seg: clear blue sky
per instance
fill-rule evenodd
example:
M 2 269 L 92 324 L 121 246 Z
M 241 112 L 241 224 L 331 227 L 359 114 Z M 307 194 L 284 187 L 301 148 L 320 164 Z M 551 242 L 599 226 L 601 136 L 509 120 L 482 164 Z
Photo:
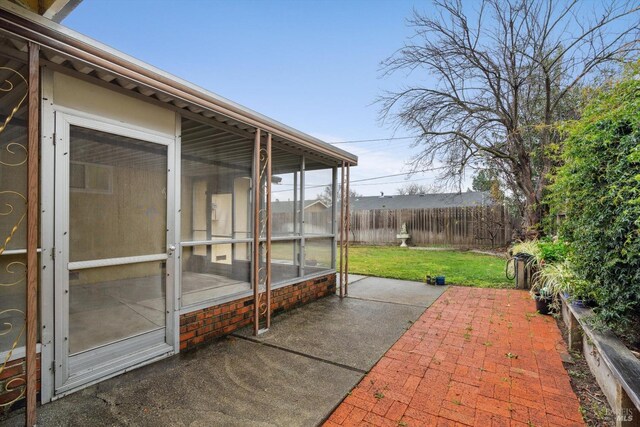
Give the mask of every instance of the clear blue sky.
M 405 21 L 414 7 L 424 10 L 430 6 L 429 2 L 394 0 L 342 1 L 282 0 L 254 1 L 84 0 L 63 23 L 70 28 L 298 129 L 330 142 L 391 137 L 394 130 L 377 122 L 378 106 L 372 104 L 383 90 L 397 88 L 403 81 L 403 75 L 380 79 L 379 63 L 401 46 L 411 32 Z M 405 164 L 415 150 L 409 148 L 410 140 L 341 145 L 360 156 L 360 165 L 352 171 L 352 180 L 407 171 Z M 368 195 L 391 194 L 402 184 L 403 176 L 354 186 L 356 191 Z M 429 184 L 435 178 L 428 174 L 412 176 L 412 179 L 431 177 L 416 182 Z M 400 129 L 394 135 L 403 137 L 407 132 Z

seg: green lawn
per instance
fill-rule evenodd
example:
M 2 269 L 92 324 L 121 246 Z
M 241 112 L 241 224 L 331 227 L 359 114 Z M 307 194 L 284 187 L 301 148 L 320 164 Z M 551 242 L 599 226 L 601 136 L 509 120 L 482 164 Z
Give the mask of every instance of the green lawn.
M 378 247 L 350 246 L 349 251 L 349 273 L 417 281 L 424 281 L 426 275 L 436 276 L 445 275 L 447 284 L 495 288 L 513 286 L 513 282 L 507 280 L 504 273 L 506 260 L 498 257 L 468 252 L 449 250 L 418 250 L 396 247 Z

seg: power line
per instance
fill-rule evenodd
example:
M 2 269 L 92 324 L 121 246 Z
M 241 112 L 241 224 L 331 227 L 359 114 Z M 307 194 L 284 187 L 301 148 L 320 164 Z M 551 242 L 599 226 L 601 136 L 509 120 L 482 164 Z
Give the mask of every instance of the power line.
M 408 175 L 412 173 L 424 173 L 444 169 L 447 167 L 436 167 L 432 168 L 395 174 L 385 175 L 382 176 L 365 178 L 357 180 L 351 180 L 349 184 L 370 181 L 380 179 L 394 177 L 399 176 Z M 325 187 L 331 184 L 325 184 L 323 185 L 305 186 L 305 188 L 316 188 Z M 293 191 L 293 189 L 288 189 L 286 190 L 280 190 L 272 191 L 272 193 L 284 192 Z M 338 180 L 338 186 L 340 183 Z M 286 185 L 291 185 L 289 184 L 283 184 Z M 425 177 L 421 179 L 426 179 Z
M 406 175 L 408 175 L 414 173 L 422 173 L 434 171 L 448 168 L 446 167 L 434 167 L 436 168 L 432 168 L 414 171 L 395 174 L 367 178 L 356 180 L 351 180 L 350 183 L 354 183 L 367 181 L 386 178 L 391 177 Z
M 401 137 L 392 137 L 386 138 L 372 139 L 354 140 L 335 142 L 330 143 L 333 145 L 344 144 L 350 144 L 368 142 L 377 142 L 395 140 L 414 139 L 418 138 L 414 136 L 403 136 Z
M 437 177 L 422 177 L 424 178 L 409 179 L 401 181 L 384 182 L 383 185 L 396 184 L 407 183 L 412 182 L 435 179 Z M 358 187 L 365 186 L 378 185 L 382 185 L 382 183 L 363 183 L 359 184 L 356 184 L 352 186 Z

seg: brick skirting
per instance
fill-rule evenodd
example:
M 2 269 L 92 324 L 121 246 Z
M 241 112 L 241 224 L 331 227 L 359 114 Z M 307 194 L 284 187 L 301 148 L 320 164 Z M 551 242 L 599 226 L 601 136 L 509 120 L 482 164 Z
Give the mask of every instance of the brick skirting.
M 6 414 L 10 411 L 18 408 L 24 406 L 25 402 L 26 368 L 25 358 L 21 358 L 8 362 L 0 374 L 0 415 Z M 36 386 L 39 394 L 40 386 L 40 354 L 37 354 L 37 381 Z M 8 403 L 18 399 L 16 402 L 10 404 Z M 0 360 L 0 366 L 4 360 Z
M 253 295 L 241 299 L 210 307 L 185 314 L 180 317 L 180 352 L 189 349 L 228 334 L 245 326 L 252 324 L 253 308 Z M 334 294 L 336 290 L 336 277 L 333 273 L 321 277 L 302 281 L 298 283 L 273 290 L 271 307 L 272 315 L 277 315 L 283 312 L 303 305 L 323 297 Z

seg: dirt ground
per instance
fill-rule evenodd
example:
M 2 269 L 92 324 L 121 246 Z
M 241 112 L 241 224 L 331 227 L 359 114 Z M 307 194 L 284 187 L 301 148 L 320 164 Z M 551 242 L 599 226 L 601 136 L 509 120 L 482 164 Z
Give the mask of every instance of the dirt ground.
M 572 387 L 580 402 L 580 409 L 584 419 L 588 426 L 599 427 L 615 427 L 615 417 L 604 395 L 591 372 L 585 360 L 580 352 L 569 351 L 573 359 L 573 363 L 563 363 L 569 375 Z M 557 323 L 562 333 L 565 342 L 568 342 L 568 334 L 567 327 L 561 319 L 557 319 Z

